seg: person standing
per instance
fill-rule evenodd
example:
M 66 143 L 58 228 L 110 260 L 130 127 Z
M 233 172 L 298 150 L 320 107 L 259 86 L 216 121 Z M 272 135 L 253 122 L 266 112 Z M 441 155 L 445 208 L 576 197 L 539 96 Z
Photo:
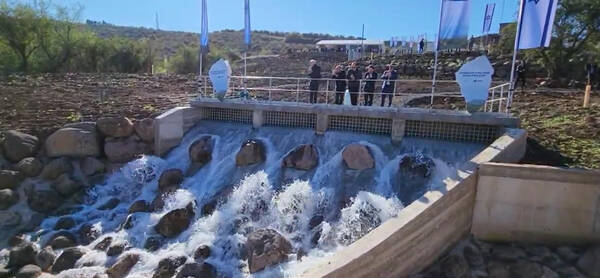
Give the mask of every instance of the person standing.
M 335 92 L 336 90 L 335 97 L 335 104 L 339 105 L 343 104 L 344 98 L 344 93 L 346 89 L 346 74 L 341 65 L 337 65 L 334 69 L 332 75 L 332 79 L 335 79 Z
M 363 79 L 367 80 L 365 83 L 363 90 L 365 92 L 364 99 L 364 105 L 367 106 L 372 106 L 375 88 L 376 79 L 378 78 L 378 75 L 373 65 L 369 65 L 367 68 L 367 71 L 364 76 Z
M 317 103 L 317 97 L 319 86 L 319 80 L 322 76 L 321 75 L 321 67 L 317 64 L 316 60 L 310 60 L 309 73 L 310 74 L 308 74 L 311 79 L 309 84 L 310 96 L 310 103 Z
M 419 53 L 422 53 L 420 54 L 424 53 L 424 49 L 425 45 L 424 39 L 422 38 L 419 43 Z
M 395 88 L 395 80 L 397 79 L 398 75 L 396 71 L 391 64 L 387 66 L 387 70 L 383 73 L 382 78 L 384 81 L 382 88 L 382 93 L 381 106 L 383 107 L 385 103 L 385 101 L 386 95 L 389 98 L 388 107 L 390 107 L 392 103 L 392 99 L 394 94 Z
M 355 62 L 352 62 L 346 73 L 346 77 L 348 81 L 348 89 L 350 93 L 351 102 L 354 107 L 358 104 L 358 93 L 360 89 L 360 84 L 361 74 Z
M 526 82 L 526 66 L 524 60 L 520 60 L 516 68 L 516 72 L 517 78 L 516 76 L 514 88 L 516 89 L 519 82 L 520 80 L 521 82 L 521 91 L 523 92 Z

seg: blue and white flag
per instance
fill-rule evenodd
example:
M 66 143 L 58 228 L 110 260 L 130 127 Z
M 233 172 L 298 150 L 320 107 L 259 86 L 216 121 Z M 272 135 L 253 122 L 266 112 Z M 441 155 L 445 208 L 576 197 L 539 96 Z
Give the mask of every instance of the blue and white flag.
M 201 26 L 201 31 L 200 44 L 202 51 L 207 51 L 208 49 L 209 40 L 208 27 L 207 8 L 206 4 L 206 0 L 202 0 L 202 5 Z
M 470 7 L 470 0 L 442 0 L 441 14 L 438 39 L 438 49 L 440 50 L 452 48 L 462 48 L 468 46 L 468 36 Z
M 245 0 L 245 26 L 244 37 L 244 41 L 248 49 L 249 47 L 250 49 L 251 39 L 251 33 L 250 14 L 250 9 L 249 0 Z
M 489 33 L 492 24 L 495 7 L 496 3 L 486 4 L 486 8 L 484 16 L 483 30 L 482 33 Z
M 553 24 L 557 7 L 558 0 L 521 0 L 521 16 L 519 28 L 518 49 L 526 49 L 542 47 L 548 47 L 551 39 Z

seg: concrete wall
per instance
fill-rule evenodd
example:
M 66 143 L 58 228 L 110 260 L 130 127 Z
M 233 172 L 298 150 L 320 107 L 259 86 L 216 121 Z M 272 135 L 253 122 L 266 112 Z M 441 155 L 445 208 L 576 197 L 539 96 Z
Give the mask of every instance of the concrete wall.
M 159 156 L 166 154 L 171 149 L 179 145 L 185 133 L 199 121 L 202 119 L 202 115 L 201 110 L 190 107 L 177 107 L 166 112 L 157 117 L 154 122 L 155 142 L 155 148 L 154 153 Z
M 499 160 L 506 158 L 514 160 L 522 157 L 527 134 L 522 130 L 514 129 L 506 129 L 504 135 L 470 161 L 465 163 L 459 171 L 460 181 L 446 181 L 446 188 L 442 191 L 431 191 L 399 212 L 398 216 L 387 221 L 360 239 L 339 252 L 327 258 L 318 266 L 303 273 L 302 277 L 404 277 L 424 269 L 471 231 L 477 184 L 477 171 L 480 163 Z
M 498 241 L 513 241 L 542 242 L 548 244 L 572 244 L 596 242 L 600 242 L 600 172 L 566 169 L 543 166 L 487 163 L 480 166 L 473 221 L 472 233 L 478 238 L 485 240 Z

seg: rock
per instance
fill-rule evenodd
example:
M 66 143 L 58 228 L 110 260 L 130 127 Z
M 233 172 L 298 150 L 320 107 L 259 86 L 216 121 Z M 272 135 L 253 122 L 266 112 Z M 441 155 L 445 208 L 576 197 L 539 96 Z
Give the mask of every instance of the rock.
M 135 133 L 143 140 L 151 144 L 154 140 L 154 119 L 146 118 L 144 119 L 135 121 L 134 126 Z
M 82 245 L 88 245 L 99 237 L 100 233 L 93 225 L 89 224 L 83 224 L 78 231 L 79 238 Z
M 97 250 L 104 251 L 108 249 L 108 248 L 111 244 L 113 240 L 113 238 L 111 237 L 107 237 L 105 238 L 97 244 L 95 245 L 94 249 Z
M 78 122 L 74 123 L 65 124 L 63 127 L 64 128 L 73 128 L 85 130 L 91 132 L 98 132 L 96 123 L 94 122 Z
M 248 264 L 250 273 L 255 273 L 269 266 L 278 264 L 287 260 L 287 255 L 292 252 L 292 247 L 289 241 L 276 231 L 271 229 L 260 229 L 251 233 L 247 238 L 245 246 L 246 252 L 248 256 Z
M 81 183 L 74 180 L 68 175 L 70 174 L 63 174 L 57 178 L 52 185 L 52 188 L 62 195 L 66 197 L 70 196 L 76 192 L 83 188 L 83 186 Z
M 93 157 L 86 157 L 80 161 L 80 167 L 82 171 L 83 174 L 87 176 L 92 176 L 96 174 L 103 173 L 105 172 L 105 165 L 99 160 Z
M 429 180 L 435 166 L 434 160 L 419 153 L 414 154 L 408 154 L 403 157 L 402 158 L 399 163 L 399 168 L 397 181 L 395 189 L 403 204 L 407 206 L 422 196 L 428 189 Z
M 145 249 L 151 252 L 155 251 L 159 249 L 162 243 L 162 239 L 161 238 L 156 236 L 152 236 L 147 239 L 144 245 L 144 249 Z
M 56 254 L 54 252 L 51 247 L 46 247 L 40 251 L 35 257 L 35 264 L 40 267 L 42 271 L 49 271 L 51 268 L 56 258 Z
M 292 168 L 300 170 L 308 170 L 312 169 L 316 167 L 319 161 L 318 153 L 316 147 L 313 145 L 300 145 L 295 149 L 291 152 L 283 159 L 282 166 L 288 168 Z
M 209 257 L 210 257 L 211 251 L 210 247 L 206 245 L 201 245 L 201 246 L 197 248 L 194 254 L 194 259 L 205 259 Z
M 76 246 L 76 240 L 75 236 L 70 233 L 66 232 L 62 233 L 58 233 L 53 236 L 50 240 L 48 244 L 49 245 L 54 249 L 56 250 L 58 249 L 62 249 Z
M 46 154 L 50 157 L 59 157 L 63 156 L 76 157 L 84 157 L 91 156 L 95 157 L 100 155 L 101 151 L 98 137 L 96 132 L 92 132 L 87 130 L 75 128 L 63 128 L 56 131 L 46 139 L 45 146 Z
M 45 216 L 44 215 L 40 213 L 35 212 L 31 214 L 29 222 L 22 227 L 21 230 L 21 231 L 26 232 L 31 232 L 39 227 L 39 226 L 43 221 L 45 218 Z
M 110 278 L 121 278 L 126 277 L 129 272 L 133 267 L 139 260 L 140 256 L 137 254 L 127 254 L 118 260 L 116 263 L 106 270 L 106 272 Z
M 200 278 L 217 278 L 217 272 L 215 268 L 210 264 L 205 262 L 203 263 L 191 263 L 185 264 L 175 278 L 183 278 L 187 277 Z
M 28 177 L 34 177 L 38 176 L 41 172 L 44 166 L 43 165 L 37 158 L 32 157 L 28 157 L 21 160 L 16 166 L 19 172 Z
M 512 278 L 513 276 L 504 263 L 496 261 L 491 261 L 493 262 L 488 263 L 488 273 L 490 278 Z
M 71 217 L 61 217 L 56 223 L 54 227 L 54 230 L 67 230 L 73 228 L 76 224 L 75 220 Z
M 18 268 L 22 267 L 26 265 L 33 264 L 35 263 L 35 257 L 38 251 L 37 247 L 33 243 L 27 242 L 17 246 L 11 249 L 9 253 L 9 260 L 7 266 L 13 268 Z
M 123 222 L 121 227 L 126 230 L 128 230 L 134 227 L 137 223 L 138 219 L 136 214 L 131 214 L 129 215 L 128 215 L 124 222 Z
M 107 137 L 115 137 L 113 138 L 127 137 L 133 134 L 134 130 L 133 123 L 128 118 L 120 116 L 115 117 L 105 117 L 101 118 L 96 121 L 97 127 L 101 134 Z
M 166 192 L 176 190 L 184 180 L 183 173 L 181 170 L 177 169 L 168 169 L 170 170 L 165 170 L 161 175 L 159 179 L 158 186 L 159 191 L 162 192 Z
M 176 272 L 176 269 L 183 265 L 187 260 L 188 259 L 184 256 L 179 256 L 181 257 L 171 257 L 163 259 L 159 262 L 158 266 L 155 270 L 153 277 L 154 278 L 170 278 L 174 276 Z
M 27 265 L 21 268 L 17 273 L 15 277 L 18 278 L 34 278 L 38 277 L 42 274 L 42 270 L 39 266 L 30 264 L 32 265 Z
M 64 250 L 61 254 L 56 260 L 52 268 L 52 273 L 56 274 L 66 270 L 74 268 L 76 262 L 85 254 L 84 250 L 78 247 L 72 247 Z
M 557 274 L 561 275 L 559 276 L 561 277 L 580 278 L 584 278 L 585 276 L 578 271 L 575 267 L 569 266 L 570 267 L 565 267 L 557 269 L 556 270 Z
M 468 263 L 471 268 L 480 269 L 485 269 L 485 262 L 483 257 L 479 249 L 478 249 L 472 245 L 466 245 L 463 250 L 463 254 Z
M 0 211 L 0 227 L 5 228 L 11 228 L 20 225 L 22 221 L 22 217 L 20 213 L 16 211 L 6 210 L 4 211 Z
M 600 244 L 595 246 L 591 247 L 581 256 L 577 262 L 577 267 L 582 273 L 586 275 L 590 278 L 600 278 Z
M 106 252 L 108 256 L 115 257 L 113 256 L 118 256 L 124 252 L 127 246 L 126 243 L 121 242 L 113 245 L 108 248 L 107 252 Z
M 189 227 L 190 224 L 195 215 L 192 204 L 185 208 L 177 209 L 173 210 L 162 217 L 159 222 L 155 227 L 156 232 L 161 235 L 167 238 L 172 238 L 178 235 Z
M 374 168 L 375 163 L 374 159 L 369 150 L 368 147 L 360 144 L 351 144 L 346 146 L 342 153 L 343 160 L 347 168 L 354 170 L 361 170 L 370 169 Z
M 513 275 L 512 277 L 521 278 L 559 278 L 558 274 L 553 271 L 547 267 L 536 263 L 523 260 L 519 260 L 508 265 L 510 270 Z
M 497 245 L 493 247 L 492 252 L 492 256 L 496 259 L 501 261 L 512 262 L 522 258 L 525 258 L 526 256 L 525 252 L 520 248 L 516 247 L 501 245 Z
M 1 190 L 0 191 L 0 210 L 5 210 L 11 207 L 16 204 L 19 200 L 19 193 L 11 189 L 3 189 Z
M 446 278 L 470 278 L 470 269 L 469 265 L 467 261 L 463 256 L 456 254 L 450 254 L 443 259 L 441 263 L 441 269 L 444 274 Z
M 4 133 L 4 137 L 3 144 L 4 154 L 8 160 L 16 163 L 27 157 L 34 157 L 38 149 L 39 141 L 37 137 L 27 134 L 13 130 L 11 130 Z
M 9 269 L 7 269 L 3 266 L 0 265 L 0 278 L 13 278 L 14 273 Z
M 0 170 L 0 189 L 14 189 L 18 188 L 20 184 L 23 180 L 23 177 L 20 172 L 16 171 L 8 170 Z
M 189 149 L 190 160 L 194 163 L 201 167 L 208 163 L 212 158 L 213 141 L 211 136 L 204 136 L 192 143 Z
M 17 234 L 9 238 L 8 242 L 7 242 L 9 247 L 14 247 L 26 242 L 25 236 L 22 234 Z
M 207 216 L 213 213 L 216 208 L 217 203 L 216 200 L 207 203 L 202 206 L 201 213 L 202 216 Z
M 152 149 L 150 145 L 139 140 L 138 136 L 132 136 L 127 138 L 112 139 L 107 139 L 104 146 L 104 151 L 109 161 L 115 163 L 126 163 L 138 158 L 140 155 L 152 153 Z
M 72 172 L 73 168 L 69 160 L 65 158 L 59 158 L 53 160 L 45 166 L 41 174 L 41 177 L 48 180 L 54 180 L 63 174 Z
M 109 210 L 113 209 L 119 205 L 120 201 L 118 198 L 112 198 L 108 200 L 97 209 L 100 210 Z
M 144 200 L 136 200 L 129 208 L 128 213 L 131 214 L 139 212 L 144 212 L 149 213 L 147 212 L 152 212 L 152 209 L 151 204 Z
M 52 190 L 37 190 L 30 193 L 27 200 L 29 207 L 33 210 L 40 213 L 49 213 L 53 211 L 59 207 L 63 202 L 62 197 L 56 191 Z
M 266 158 L 265 148 L 262 142 L 258 140 L 247 140 L 241 147 L 239 151 L 236 156 L 236 166 L 240 167 L 241 166 L 248 166 L 250 165 L 265 162 Z
M 556 253 L 564 260 L 567 262 L 572 263 L 578 260 L 580 256 L 578 253 L 573 250 L 573 248 L 566 246 L 561 246 L 556 249 Z
M 324 217 L 322 215 L 318 214 L 312 217 L 309 222 L 309 230 L 311 230 L 319 225 L 324 221 Z

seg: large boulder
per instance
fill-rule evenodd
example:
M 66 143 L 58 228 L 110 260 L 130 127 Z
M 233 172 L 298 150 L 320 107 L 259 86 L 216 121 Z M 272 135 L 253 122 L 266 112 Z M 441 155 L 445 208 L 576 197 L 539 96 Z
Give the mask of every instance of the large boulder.
M 24 178 L 21 173 L 17 171 L 7 170 L 0 170 L 0 189 L 14 189 L 18 188 L 20 184 L 23 180 Z
M 145 154 L 149 154 L 153 151 L 150 145 L 142 141 L 136 135 L 126 138 L 111 138 L 106 140 L 104 147 L 104 151 L 109 161 L 115 163 L 126 163 L 131 161 L 137 158 L 141 155 Z
M 159 262 L 158 266 L 155 270 L 153 278 L 170 278 L 174 276 L 178 267 L 182 266 L 187 260 L 187 257 L 183 256 L 179 257 L 170 257 L 163 259 Z
M 591 278 L 600 278 L 600 244 L 589 248 L 579 259 L 577 262 L 577 266 L 581 272 Z
M 51 268 L 56 258 L 56 254 L 55 253 L 52 249 L 51 247 L 46 247 L 40 251 L 35 257 L 35 264 L 40 267 L 43 271 L 49 271 Z
M 194 259 L 207 259 L 211 254 L 211 250 L 209 246 L 205 245 L 202 245 L 198 247 L 194 253 Z
M 161 235 L 167 238 L 172 238 L 177 236 L 180 234 L 190 226 L 191 222 L 195 215 L 194 211 L 193 204 L 190 203 L 186 208 L 176 209 L 168 213 L 161 218 L 158 223 L 155 227 L 156 232 Z
M 73 128 L 85 130 L 91 132 L 97 133 L 98 132 L 96 123 L 94 122 L 76 122 L 74 123 L 69 123 L 64 125 L 63 128 Z
M 127 275 L 133 267 L 138 262 L 140 258 L 139 254 L 127 254 L 121 258 L 114 264 L 106 270 L 106 274 L 111 278 L 122 278 L 127 276 Z
M 76 224 L 76 222 L 74 218 L 69 216 L 65 216 L 67 217 L 62 217 L 59 219 L 58 220 L 54 226 L 54 230 L 67 230 L 73 228 Z
M 35 156 L 39 145 L 39 141 L 37 137 L 27 134 L 13 130 L 11 130 L 4 133 L 5 138 L 3 142 L 3 147 L 5 154 L 6 158 L 15 163 L 16 163 L 23 159 L 23 158 Z
M 312 169 L 316 167 L 319 161 L 318 153 L 316 147 L 313 145 L 300 145 L 286 156 L 283 160 L 282 165 L 283 167 L 296 169 L 299 170 L 308 170 Z
M 35 263 L 34 259 L 38 251 L 37 247 L 32 243 L 26 242 L 11 249 L 9 253 L 9 260 L 7 266 L 14 268 L 19 268 L 26 265 Z
M 64 250 L 54 263 L 52 267 L 52 273 L 57 274 L 65 270 L 71 269 L 75 267 L 76 262 L 86 253 L 82 248 L 76 247 L 72 247 Z
M 41 161 L 36 158 L 32 157 L 28 157 L 21 160 L 16 166 L 19 172 L 28 177 L 34 177 L 38 176 L 41 172 L 44 166 Z
M 60 231 L 52 235 L 52 237 L 48 240 L 47 245 L 52 247 L 52 248 L 57 250 L 76 246 L 77 244 L 77 240 L 75 236 L 71 232 L 65 231 Z
M 100 156 L 101 150 L 97 133 L 92 131 L 75 128 L 63 128 L 56 131 L 46 139 L 45 146 L 47 156 L 53 157 L 68 156 L 73 157 Z
M 150 203 L 144 200 L 136 200 L 129 208 L 128 213 L 131 214 L 141 212 L 152 212 L 152 207 Z
M 374 168 L 375 161 L 369 150 L 367 146 L 360 144 L 351 144 L 346 146 L 342 153 L 343 160 L 347 168 L 354 170 L 361 170 L 370 169 Z
M 80 182 L 74 180 L 67 174 L 63 174 L 57 178 L 52 184 L 53 189 L 57 191 L 59 193 L 64 196 L 70 196 L 84 187 L 83 186 Z
M 248 140 L 244 143 L 242 145 L 239 151 L 236 156 L 236 166 L 247 166 L 255 164 L 264 162 L 266 159 L 266 152 L 264 144 L 261 141 L 252 139 L 253 140 Z
M 397 185 L 395 189 L 404 205 L 408 205 L 420 197 L 428 190 L 427 186 L 431 175 L 435 167 L 434 161 L 430 158 L 418 153 L 405 155 L 401 160 L 400 159 Z
M 292 246 L 288 240 L 276 231 L 271 229 L 260 229 L 251 233 L 248 237 L 245 245 L 250 273 L 255 273 L 264 269 L 264 268 L 278 264 L 287 260 L 288 254 L 292 253 Z
M 127 137 L 133 134 L 134 128 L 133 123 L 126 117 L 119 116 L 117 117 L 106 117 L 98 119 L 96 123 L 97 127 L 104 136 L 118 138 L 123 137 Z
M 42 270 L 39 266 L 31 264 L 25 266 L 20 269 L 19 270 L 16 275 L 15 278 L 36 278 L 42 275 Z
M 19 193 L 11 189 L 3 189 L 1 190 L 0 191 L 0 210 L 5 210 L 11 207 L 16 204 L 19 200 Z
M 185 264 L 175 278 L 184 278 L 188 277 L 199 278 L 214 278 L 218 277 L 216 269 L 210 264 L 205 262 L 203 263 L 191 263 Z
M 0 229 L 7 229 L 15 227 L 21 224 L 23 219 L 23 218 L 20 212 L 11 210 L 4 210 L 0 211 Z
M 53 211 L 58 208 L 62 204 L 63 200 L 61 196 L 57 192 L 53 190 L 48 190 L 43 189 L 39 190 L 35 190 L 29 193 L 27 200 L 29 207 L 33 210 L 40 213 L 48 213 Z
M 64 158 L 58 158 L 51 161 L 46 165 L 42 171 L 41 177 L 48 180 L 54 180 L 63 174 L 69 173 L 74 169 L 71 163 L 68 159 L 63 157 Z
M 96 250 L 105 251 L 111 246 L 113 239 L 113 238 L 109 236 L 110 237 L 106 237 L 94 246 L 95 251 Z
M 100 236 L 101 232 L 97 230 L 94 226 L 88 223 L 86 223 L 79 228 L 78 233 L 79 239 L 82 245 L 87 245 L 94 241 Z
M 190 145 L 189 152 L 190 159 L 192 163 L 194 163 L 199 166 L 202 166 L 208 163 L 212 158 L 213 141 L 211 136 L 203 136 Z
M 134 126 L 135 133 L 143 140 L 146 142 L 151 143 L 154 141 L 154 119 L 146 118 L 141 120 L 135 121 Z
M 86 157 L 80 161 L 80 167 L 83 174 L 87 176 L 91 176 L 99 173 L 103 173 L 104 172 L 106 168 L 104 164 L 99 160 L 93 157 Z
M 184 176 L 182 171 L 178 169 L 169 169 L 164 171 L 161 175 L 159 179 L 158 186 L 159 191 L 162 192 L 166 192 L 170 191 L 175 190 L 180 186 L 184 179 Z

